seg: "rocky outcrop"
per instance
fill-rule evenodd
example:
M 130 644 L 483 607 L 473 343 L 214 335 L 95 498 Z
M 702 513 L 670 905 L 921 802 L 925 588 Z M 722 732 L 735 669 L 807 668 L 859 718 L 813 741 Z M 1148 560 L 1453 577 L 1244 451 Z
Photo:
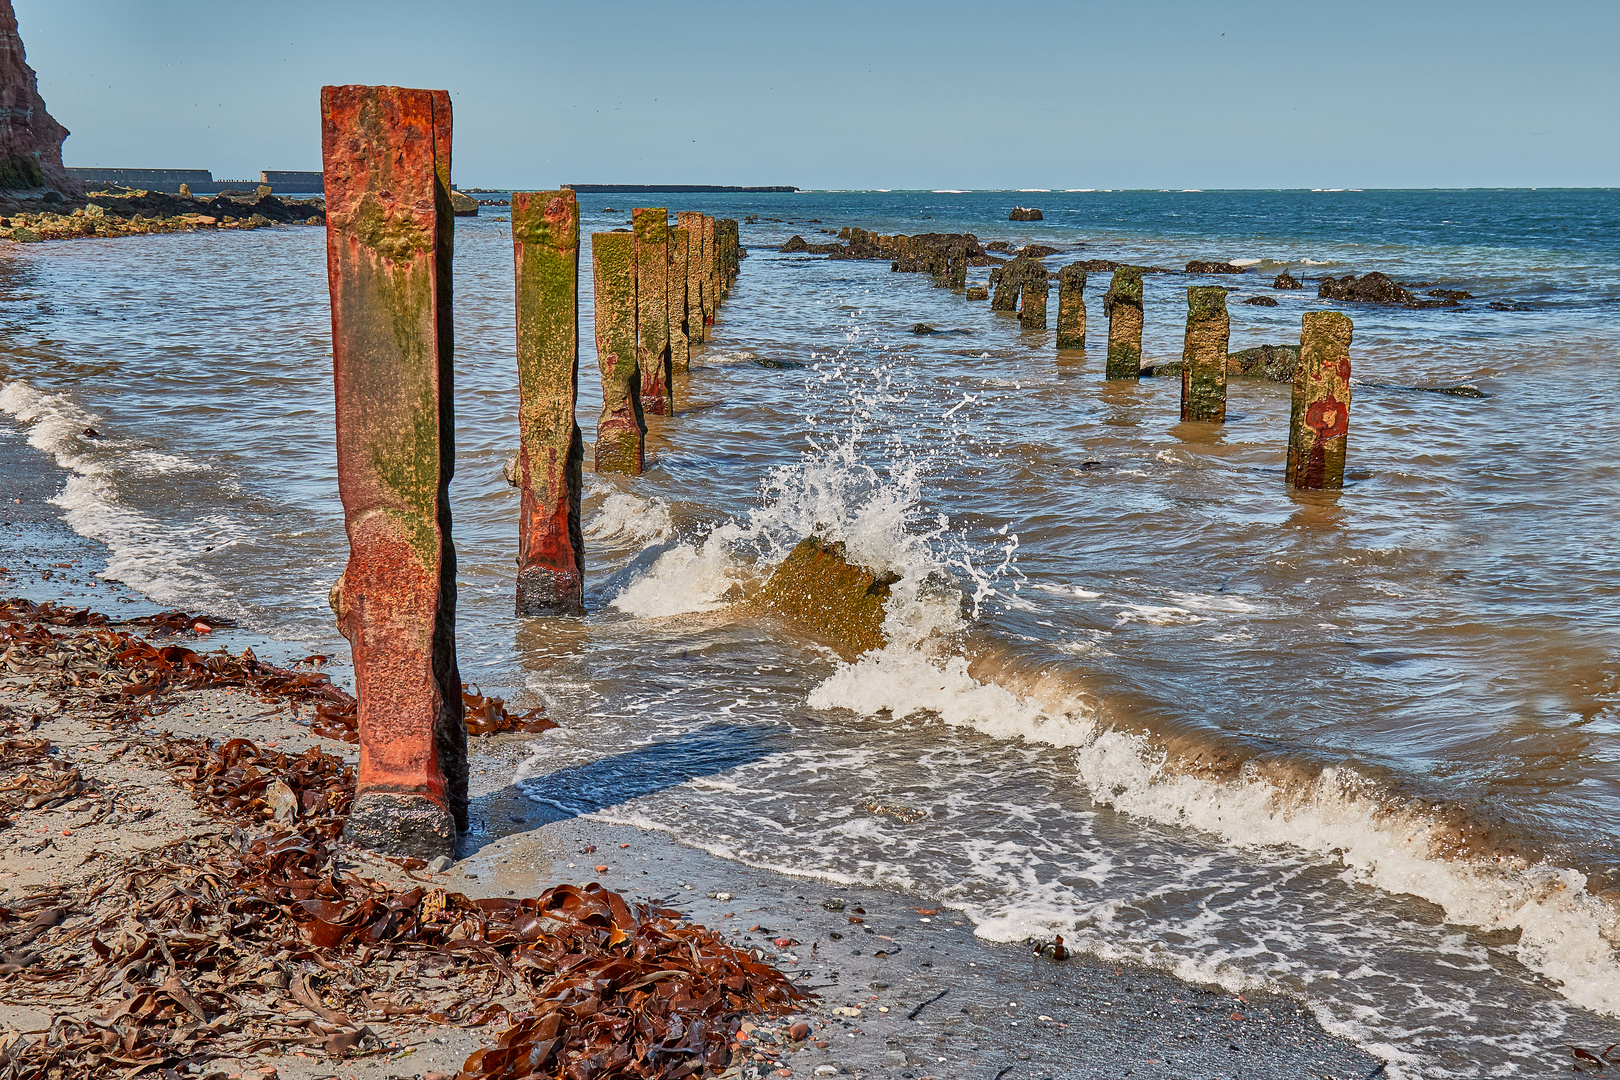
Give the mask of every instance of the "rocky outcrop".
M 1129 267 L 1138 269 L 1143 273 L 1176 273 L 1171 269 L 1153 266 L 1143 266 L 1137 267 L 1132 264 L 1103 259 L 1093 259 L 1079 262 L 1075 264 L 1088 272 L 1110 272 Z
M 1017 256 L 1032 259 L 1040 259 L 1056 253 L 1058 249 L 1044 245 L 1031 243 L 1018 250 Z
M 279 224 L 325 224 L 324 200 L 284 200 L 271 196 L 236 199 L 220 196 L 205 200 L 157 192 L 101 191 L 92 193 L 81 206 L 56 212 L 8 212 L 0 218 L 0 238 L 23 242 L 189 231 L 209 228 L 250 229 Z
M 1285 271 L 1277 276 L 1274 280 L 1273 285 L 1273 289 L 1286 290 L 1296 290 L 1302 288 L 1301 283 Z
M 457 190 L 451 189 L 450 196 L 453 215 L 457 217 L 478 216 L 480 204 L 478 200 Z M 269 189 L 265 188 L 260 194 L 269 194 Z
M 1041 210 L 1033 208 L 1016 207 L 1011 210 L 1008 221 L 1023 222 L 1044 220 L 1044 216 Z
M 1227 357 L 1227 373 L 1229 377 L 1234 376 L 1263 378 L 1276 382 L 1292 383 L 1301 346 L 1295 345 L 1271 345 L 1267 344 L 1231 353 Z
M 28 66 L 11 0 L 0 0 L 0 190 L 50 188 L 64 197 L 82 194 L 81 186 L 69 177 L 63 165 L 62 144 L 70 132 L 50 116 L 38 92 L 36 73 Z
M 1246 298 L 1241 302 L 1247 305 L 1273 307 L 1278 306 L 1278 301 L 1273 297 L 1261 295 Z
M 1244 273 L 1245 269 L 1227 262 L 1220 262 L 1195 260 L 1186 264 L 1185 273 L 1190 274 L 1239 274 Z
M 830 254 L 844 250 L 842 245 L 836 244 L 812 244 L 808 242 L 800 235 L 795 234 L 779 250 L 784 253 Z
M 1404 306 L 1411 308 L 1457 307 L 1458 300 L 1444 298 L 1425 300 L 1380 272 L 1371 272 L 1360 277 L 1348 275 L 1339 278 L 1327 277 L 1319 285 L 1318 298 L 1354 302 Z
M 879 573 L 847 562 L 844 544 L 811 537 L 800 542 L 775 571 L 756 601 L 760 609 L 792 622 L 812 637 L 829 643 L 847 659 L 883 645 L 884 605 L 897 576 Z

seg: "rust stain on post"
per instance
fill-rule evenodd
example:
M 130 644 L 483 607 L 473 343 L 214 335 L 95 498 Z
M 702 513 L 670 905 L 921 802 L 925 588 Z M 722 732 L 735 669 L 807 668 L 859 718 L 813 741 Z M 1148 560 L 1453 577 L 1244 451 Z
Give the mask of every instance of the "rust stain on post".
M 1086 329 L 1086 310 L 1084 300 L 1084 291 L 1087 280 L 1087 271 L 1080 264 L 1072 264 L 1062 268 L 1059 273 L 1059 295 L 1056 334 L 1056 348 L 1061 349 L 1084 348 Z
M 685 374 L 690 368 L 690 340 L 688 322 L 688 301 L 687 297 L 691 233 L 684 226 L 670 230 L 670 262 L 668 282 L 671 372 Z
M 640 398 L 641 379 L 637 358 L 637 286 L 635 236 L 630 231 L 592 234 L 595 323 L 595 338 L 602 381 L 603 403 L 597 431 L 595 461 L 597 473 L 617 472 L 638 475 L 644 470 L 645 425 Z
M 1188 315 L 1183 352 L 1181 417 L 1183 421 L 1195 420 L 1224 422 L 1226 412 L 1227 358 L 1229 343 L 1229 318 L 1226 306 L 1226 290 L 1218 286 L 1193 286 L 1188 288 Z
M 689 342 L 696 344 L 706 340 L 704 325 L 704 297 L 705 259 L 703 214 L 692 211 L 683 211 L 678 214 L 678 223 L 690 233 L 690 246 L 687 273 L 687 326 Z
M 1295 372 L 1287 468 L 1287 481 L 1298 489 L 1340 489 L 1343 484 L 1351 399 L 1349 353 L 1354 325 L 1349 318 L 1339 312 L 1317 311 L 1304 314 L 1299 362 Z
M 1109 331 L 1106 374 L 1107 379 L 1140 379 L 1141 343 L 1143 323 L 1143 285 L 1141 268 L 1123 267 L 1115 271 L 1109 288 L 1104 297 L 1104 310 L 1109 320 Z
M 669 380 L 671 367 L 668 290 L 669 266 L 668 208 L 640 208 L 632 211 L 637 280 L 637 305 L 638 359 L 641 375 L 641 399 L 643 412 L 664 415 L 674 412 Z
M 580 512 L 584 442 L 576 418 L 579 345 L 578 318 L 579 210 L 573 190 L 512 194 L 511 221 L 514 244 L 520 439 L 519 468 L 521 498 L 516 610 L 517 615 L 583 614 L 584 565 Z
M 455 564 L 448 496 L 453 467 L 451 268 L 453 218 L 450 203 L 451 108 L 446 91 L 350 85 L 321 89 L 323 162 L 328 208 L 327 256 L 332 314 L 338 479 L 351 556 L 330 597 L 340 628 L 353 647 L 361 753 L 356 794 L 345 832 L 352 841 L 378 850 L 427 858 L 450 852 L 466 820 L 467 779 L 463 706 L 454 646 Z

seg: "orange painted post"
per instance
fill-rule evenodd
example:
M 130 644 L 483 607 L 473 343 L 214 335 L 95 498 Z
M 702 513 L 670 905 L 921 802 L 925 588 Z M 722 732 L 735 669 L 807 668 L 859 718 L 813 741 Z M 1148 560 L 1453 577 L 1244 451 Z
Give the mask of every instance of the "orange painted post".
M 448 496 L 453 464 L 451 269 L 453 218 L 450 202 L 451 109 L 447 92 L 352 85 L 321 89 L 323 162 L 327 204 L 327 257 L 332 315 L 338 480 L 351 556 L 330 597 L 339 624 L 353 651 L 360 741 L 357 793 L 344 830 L 352 841 L 378 850 L 429 859 L 451 853 L 467 812 L 466 734 L 454 639 L 455 561 Z
M 687 295 L 690 251 L 690 231 L 683 226 L 670 230 L 670 270 L 668 278 L 671 372 L 684 374 L 690 370 L 690 344 Z
M 700 343 L 705 340 L 704 317 L 704 261 L 703 214 L 691 211 L 681 211 L 678 216 L 679 225 L 687 230 L 691 236 L 687 275 L 687 326 L 689 343 Z
M 1286 480 L 1294 487 L 1304 489 L 1340 489 L 1343 485 L 1351 396 L 1351 369 L 1349 353 L 1353 330 L 1352 320 L 1339 312 L 1315 311 L 1304 314 L 1299 361 L 1295 371 Z
M 637 287 L 635 235 L 627 231 L 592 234 L 595 320 L 595 338 L 602 381 L 603 405 L 598 425 L 595 452 L 596 472 L 639 475 L 644 467 L 646 427 L 641 407 L 641 378 L 637 360 Z
M 668 296 L 669 274 L 669 237 L 667 208 L 641 208 L 632 211 L 637 280 L 637 306 L 638 360 L 641 376 L 641 401 L 643 412 L 664 415 L 673 414 L 671 386 L 670 312 Z
M 515 266 L 520 445 L 518 461 L 521 497 L 516 613 L 521 616 L 584 614 L 584 564 L 580 509 L 582 482 L 583 440 L 576 418 L 579 348 L 578 303 L 579 209 L 573 190 L 512 194 L 511 216 Z

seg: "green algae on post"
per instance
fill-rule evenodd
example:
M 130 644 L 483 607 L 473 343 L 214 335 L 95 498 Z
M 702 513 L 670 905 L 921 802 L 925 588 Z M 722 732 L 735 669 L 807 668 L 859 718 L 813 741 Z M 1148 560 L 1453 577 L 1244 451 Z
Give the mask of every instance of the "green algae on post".
M 683 226 L 670 230 L 670 265 L 668 282 L 671 372 L 685 374 L 690 368 L 690 337 L 688 319 L 689 308 L 687 296 L 691 238 L 690 231 Z
M 592 234 L 596 348 L 602 383 L 603 400 L 595 448 L 595 464 L 597 473 L 617 472 L 638 475 L 643 471 L 646 427 L 640 400 L 641 380 L 637 359 L 637 292 L 635 236 L 628 231 Z
M 703 342 L 705 338 L 704 317 L 705 260 L 703 214 L 692 211 L 680 211 L 677 216 L 680 227 L 686 229 L 690 237 L 687 265 L 686 304 L 686 328 L 689 345 Z
M 584 559 L 580 512 L 584 442 L 576 417 L 579 346 L 578 309 L 579 210 L 573 190 L 512 194 L 511 219 L 514 249 L 520 444 L 518 460 L 520 508 L 516 614 L 527 615 L 583 614 Z
M 1059 294 L 1056 333 L 1056 348 L 1061 349 L 1084 348 L 1086 329 L 1086 310 L 1084 300 L 1084 291 L 1087 281 L 1087 272 L 1082 264 L 1070 264 L 1059 271 Z
M 1045 330 L 1047 325 L 1047 304 L 1050 288 L 1049 276 L 1043 265 L 1037 263 L 1024 275 L 1019 315 L 1022 330 Z
M 640 368 L 642 408 L 644 412 L 665 415 L 674 412 L 670 386 L 670 313 L 668 295 L 669 273 L 669 236 L 667 208 L 636 208 L 632 213 L 637 285 L 636 297 L 638 346 L 637 361 Z
M 1299 360 L 1295 370 L 1286 478 L 1293 487 L 1304 489 L 1340 489 L 1343 484 L 1351 399 L 1349 351 L 1353 332 L 1353 322 L 1340 312 L 1315 311 L 1304 314 Z
M 341 630 L 353 648 L 361 750 L 356 801 L 345 829 L 351 841 L 380 851 L 430 859 L 450 852 L 467 819 L 466 735 L 454 640 L 455 570 L 448 492 L 453 466 L 450 156 L 451 110 L 447 92 L 371 86 L 328 86 L 321 91 L 324 180 L 328 203 L 327 257 L 332 313 L 338 480 L 350 547 L 350 561 L 329 596 Z
M 1193 286 L 1188 288 L 1188 313 L 1183 352 L 1181 419 L 1224 422 L 1226 411 L 1227 362 L 1229 339 L 1229 318 L 1226 307 L 1226 290 L 1219 286 Z
M 1139 379 L 1141 366 L 1141 343 L 1143 323 L 1143 287 L 1142 270 L 1138 267 L 1121 267 L 1115 271 L 1109 288 L 1104 296 L 1104 311 L 1109 320 L 1109 330 L 1106 375 L 1107 379 Z

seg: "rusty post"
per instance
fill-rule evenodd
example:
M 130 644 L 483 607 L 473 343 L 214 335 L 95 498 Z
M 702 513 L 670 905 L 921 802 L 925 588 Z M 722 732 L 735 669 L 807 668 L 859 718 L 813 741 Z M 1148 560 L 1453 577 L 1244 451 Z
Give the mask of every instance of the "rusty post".
M 1340 312 L 1314 311 L 1304 314 L 1299 361 L 1295 371 L 1286 479 L 1297 489 L 1340 489 L 1343 484 L 1351 393 L 1351 369 L 1349 353 L 1353 329 L 1352 321 Z
M 683 226 L 670 230 L 670 262 L 668 282 L 671 372 L 684 374 L 690 370 L 690 339 L 687 318 L 688 304 L 687 295 L 690 249 L 690 231 Z
M 711 215 L 703 215 L 703 271 L 704 275 L 703 304 L 705 326 L 713 325 L 717 314 L 718 305 L 721 298 L 720 279 L 716 249 L 716 221 Z M 705 341 L 709 335 L 705 330 Z
M 1226 306 L 1226 290 L 1219 286 L 1193 286 L 1188 288 L 1188 313 L 1183 352 L 1181 419 L 1224 422 L 1226 413 L 1227 359 L 1229 340 L 1229 319 Z
M 641 208 L 632 211 L 637 281 L 637 303 L 638 363 L 641 375 L 641 402 L 644 413 L 667 415 L 673 412 L 671 389 L 670 314 L 668 294 L 669 274 L 669 237 L 667 208 Z
M 376 850 L 428 859 L 450 853 L 467 820 L 466 733 L 454 638 L 456 568 L 448 496 L 453 464 L 451 257 L 454 224 L 450 201 L 451 107 L 445 91 L 349 85 L 323 87 L 321 94 L 323 163 L 327 203 L 327 260 L 331 300 L 338 480 L 350 548 L 349 562 L 330 594 L 338 624 L 353 650 L 360 746 L 356 796 L 344 828 L 348 839 Z
M 687 328 L 689 343 L 700 343 L 704 341 L 703 290 L 704 265 L 703 242 L 703 215 L 693 211 L 682 211 L 677 215 L 680 227 L 687 229 L 690 235 L 690 244 L 687 268 Z
M 1021 305 L 1019 315 L 1022 330 L 1045 330 L 1047 325 L 1047 305 L 1050 288 L 1050 282 L 1045 267 L 1037 263 L 1023 278 Z
M 514 246 L 520 437 L 519 466 L 521 497 L 516 613 L 522 616 L 583 613 L 584 560 L 580 516 L 583 444 L 576 417 L 579 345 L 578 324 L 579 209 L 573 190 L 512 194 L 511 219 Z
M 1115 271 L 1109 288 L 1104 297 L 1104 310 L 1109 320 L 1109 331 L 1106 373 L 1108 379 L 1140 379 L 1143 314 L 1143 285 L 1141 268 L 1123 266 Z
M 1085 348 L 1086 310 L 1084 300 L 1084 291 L 1087 280 L 1087 272 L 1081 264 L 1072 264 L 1061 268 L 1059 275 L 1059 295 L 1056 334 L 1056 348 L 1061 349 Z
M 617 472 L 638 475 L 643 471 L 646 427 L 641 407 L 641 379 L 637 358 L 637 276 L 635 235 L 627 231 L 592 234 L 595 323 L 595 338 L 602 381 L 603 403 L 597 431 L 595 459 L 597 473 Z

